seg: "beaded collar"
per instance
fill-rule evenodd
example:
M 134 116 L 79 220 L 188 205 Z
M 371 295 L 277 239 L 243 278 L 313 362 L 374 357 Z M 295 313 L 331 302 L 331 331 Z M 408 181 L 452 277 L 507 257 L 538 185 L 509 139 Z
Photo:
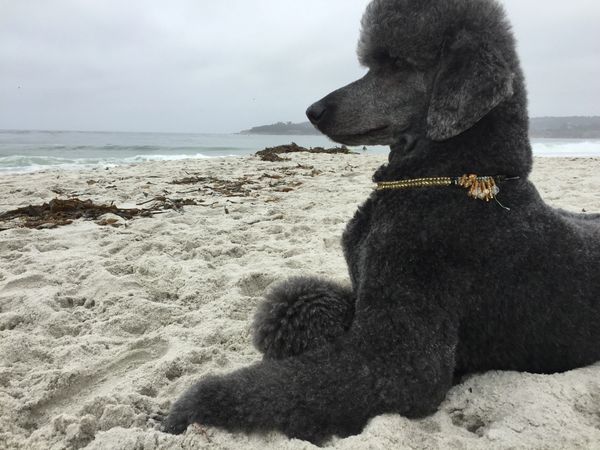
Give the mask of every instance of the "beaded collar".
M 457 177 L 439 177 L 411 179 L 387 182 L 379 182 L 376 189 L 379 191 L 387 190 L 406 189 L 426 187 L 440 187 L 457 186 L 468 190 L 468 196 L 474 199 L 478 199 L 488 202 L 495 200 L 499 203 L 496 197 L 500 191 L 499 184 L 505 181 L 516 180 L 520 177 L 509 178 L 505 176 L 480 176 L 473 174 Z

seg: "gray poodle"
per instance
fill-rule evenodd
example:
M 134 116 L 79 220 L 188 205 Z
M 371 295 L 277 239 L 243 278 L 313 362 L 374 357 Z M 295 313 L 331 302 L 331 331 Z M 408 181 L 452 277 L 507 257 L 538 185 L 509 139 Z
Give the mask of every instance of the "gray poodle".
M 532 166 L 525 85 L 509 24 L 500 5 L 495 0 L 373 0 L 366 12 L 358 51 L 361 62 L 370 69 L 365 77 L 319 100 L 306 112 L 313 124 L 334 140 L 348 145 L 390 144 L 389 162 L 375 173 L 376 188 L 345 229 L 343 244 L 351 281 L 351 288 L 310 277 L 294 278 L 271 289 L 255 318 L 255 344 L 265 355 L 262 361 L 225 376 L 206 377 L 190 388 L 174 405 L 164 424 L 165 431 L 181 434 L 191 422 L 245 431 L 275 430 L 319 444 L 332 435 L 345 436 L 360 433 L 370 418 L 383 413 L 397 413 L 413 419 L 434 413 L 455 381 L 465 374 L 496 369 L 553 374 L 600 361 L 600 215 L 579 215 L 547 207 L 528 178 Z

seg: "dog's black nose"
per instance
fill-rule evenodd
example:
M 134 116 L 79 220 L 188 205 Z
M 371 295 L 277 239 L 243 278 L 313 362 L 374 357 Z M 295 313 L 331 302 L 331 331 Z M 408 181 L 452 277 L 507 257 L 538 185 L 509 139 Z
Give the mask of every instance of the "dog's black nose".
M 321 102 L 317 102 L 309 107 L 306 112 L 307 117 L 313 125 L 317 125 L 324 117 L 327 110 L 326 106 Z

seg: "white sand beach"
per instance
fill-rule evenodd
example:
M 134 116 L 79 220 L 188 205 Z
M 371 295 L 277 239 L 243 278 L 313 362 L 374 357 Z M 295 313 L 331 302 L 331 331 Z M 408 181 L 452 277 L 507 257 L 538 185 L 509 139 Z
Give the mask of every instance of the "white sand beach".
M 195 200 L 199 205 L 108 225 L 82 220 L 52 229 L 14 228 L 0 232 L 0 449 L 247 449 L 313 449 L 310 443 L 289 439 L 278 433 L 245 435 L 214 428 L 190 427 L 184 436 L 172 436 L 159 432 L 152 416 L 168 411 L 170 403 L 201 375 L 229 372 L 261 358 L 251 344 L 250 323 L 263 293 L 273 281 L 300 274 L 318 274 L 342 281 L 348 278 L 339 240 L 346 223 L 372 189 L 371 174 L 385 160 L 385 156 L 292 154 L 289 162 L 263 162 L 253 157 L 162 162 L 87 171 L 57 171 L 0 177 L 0 212 L 71 196 L 130 208 L 155 198 Z M 328 442 L 335 449 L 362 449 L 415 448 L 419 449 L 600 448 L 600 364 L 560 374 L 542 375 L 496 371 L 469 377 L 452 389 L 436 415 L 417 421 L 391 414 L 372 419 L 361 435 Z M 600 212 L 600 159 L 546 158 L 536 159 L 533 180 L 548 203 L 574 211 Z M 170 182 L 187 177 L 206 177 L 197 184 L 177 185 Z M 220 185 L 214 179 L 240 181 L 242 185 Z M 238 196 L 227 196 L 227 190 L 241 190 Z

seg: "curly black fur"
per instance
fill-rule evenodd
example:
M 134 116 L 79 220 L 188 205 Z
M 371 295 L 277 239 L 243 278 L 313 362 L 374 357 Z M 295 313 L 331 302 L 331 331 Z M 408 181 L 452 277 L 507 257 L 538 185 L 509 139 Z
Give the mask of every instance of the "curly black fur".
M 174 404 L 164 430 L 180 434 L 192 422 L 246 431 L 278 429 L 291 436 L 319 443 L 333 434 L 343 436 L 358 433 L 372 416 L 393 412 L 417 418 L 434 412 L 458 375 L 493 369 L 551 373 L 588 365 L 600 359 L 600 215 L 586 216 L 554 209 L 545 204 L 528 178 L 533 163 L 529 141 L 525 86 L 510 28 L 501 7 L 493 0 L 374 0 L 365 14 L 359 57 L 372 70 L 362 79 L 331 94 L 309 110 L 309 117 L 324 132 L 341 142 L 392 143 L 389 162 L 375 173 L 375 182 L 430 176 L 454 176 L 470 173 L 521 177 L 502 185 L 501 199 L 511 212 L 493 203 L 471 200 L 458 188 L 375 191 L 348 224 L 342 240 L 353 290 L 310 278 L 295 279 L 274 289 L 255 317 L 255 343 L 268 356 L 260 362 L 228 375 L 200 380 Z
M 350 287 L 344 287 L 323 279 L 304 277 L 295 277 L 280 283 L 267 293 L 264 301 L 257 311 L 254 321 L 254 346 L 268 358 L 280 359 L 301 354 L 309 349 L 320 347 L 345 333 L 351 325 L 354 313 L 354 295 Z

